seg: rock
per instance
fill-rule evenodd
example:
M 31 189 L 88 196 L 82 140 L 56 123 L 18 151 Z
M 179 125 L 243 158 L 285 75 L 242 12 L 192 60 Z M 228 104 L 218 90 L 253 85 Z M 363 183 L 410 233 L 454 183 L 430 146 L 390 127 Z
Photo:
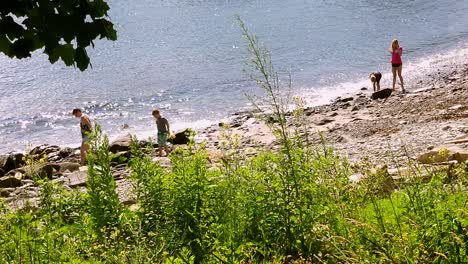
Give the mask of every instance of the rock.
M 191 134 L 192 136 L 193 131 L 190 129 L 189 129 L 184 130 L 184 131 L 176 133 L 174 137 L 173 138 L 169 138 L 168 141 L 169 142 L 174 145 L 180 145 L 189 143 L 190 139 Z
M 347 143 L 351 141 L 349 137 L 344 135 L 341 135 L 337 137 L 336 142 L 343 143 Z
M 429 164 L 445 162 L 455 160 L 459 162 L 463 162 L 468 160 L 468 150 L 464 150 L 457 147 L 448 146 L 450 147 L 441 147 L 433 149 L 418 156 L 417 160 L 424 164 Z
M 352 107 L 351 111 L 354 112 L 359 110 L 359 107 L 355 105 L 355 106 Z
M 373 93 L 371 96 L 371 97 L 373 100 L 380 99 L 384 99 L 390 97 L 393 91 L 392 89 L 384 89 Z
M 16 188 L 11 188 L 12 187 L 8 188 L 0 188 L 0 197 L 6 198 L 11 196 L 10 195 L 15 189 Z
M 362 87 L 361 90 L 364 91 L 369 89 L 366 87 Z
M 72 162 L 64 162 L 57 164 L 60 166 L 59 171 L 60 173 L 69 172 L 73 172 L 79 170 L 80 166 L 80 164 Z
M 453 106 L 448 108 L 448 110 L 455 110 L 453 111 L 458 110 L 464 107 L 461 105 L 455 105 Z
M 64 176 L 61 180 L 63 184 L 68 186 L 72 188 L 75 188 L 81 186 L 85 186 L 86 184 L 87 176 L 87 172 L 85 171 L 76 171 L 72 173 Z
M 427 92 L 435 89 L 432 87 L 425 87 L 427 88 L 422 88 L 414 90 L 413 93 L 420 93 Z
M 330 119 L 324 118 L 320 120 L 321 121 L 316 122 L 316 125 L 320 126 L 323 125 L 330 123 L 334 121 L 334 119 Z
M 47 156 L 52 153 L 57 152 L 57 153 L 60 152 L 60 147 L 55 145 L 53 145 L 43 144 L 32 149 L 28 154 L 30 156 L 40 156 L 47 155 Z
M 336 112 L 331 112 L 331 113 L 327 115 L 330 117 L 334 117 L 338 115 L 338 113 Z
M 27 179 L 34 179 L 38 177 L 42 179 L 43 178 L 47 177 L 48 179 L 52 179 L 53 173 L 60 170 L 60 165 L 51 163 L 36 163 L 38 164 L 34 164 L 26 166 L 22 168 L 21 169 Z
M 401 125 L 405 125 L 408 124 L 408 121 L 404 120 L 397 122 Z
M 129 151 L 119 151 L 121 152 L 114 153 L 111 158 L 111 163 L 115 164 L 113 165 L 125 164 L 127 163 L 129 158 L 130 158 L 131 154 L 131 152 Z
M 355 99 L 352 97 L 346 97 L 344 98 L 338 97 L 336 100 L 337 103 L 344 103 L 349 102 Z
M 74 151 L 72 148 L 66 147 L 61 149 L 60 148 L 59 155 L 61 158 L 65 158 L 70 156 L 73 155 Z
M 7 174 L 10 171 L 19 168 L 25 164 L 24 157 L 24 155 L 20 153 L 15 153 L 7 155 L 3 156 L 0 156 L 0 168 L 3 172 L 3 174 Z
M 447 131 L 447 130 L 451 129 L 451 126 L 448 125 L 443 127 L 442 128 L 443 131 Z
M 129 151 L 131 147 L 132 140 L 132 136 L 129 134 L 126 135 L 121 137 L 116 139 L 116 140 L 111 143 L 110 148 L 109 147 L 110 152 L 115 153 L 125 151 Z
M 7 176 L 0 178 L 0 188 L 15 188 L 21 186 L 22 184 L 21 180 L 13 176 Z
M 456 129 L 458 129 L 459 132 L 460 130 L 460 132 L 468 134 L 468 126 L 460 126 Z

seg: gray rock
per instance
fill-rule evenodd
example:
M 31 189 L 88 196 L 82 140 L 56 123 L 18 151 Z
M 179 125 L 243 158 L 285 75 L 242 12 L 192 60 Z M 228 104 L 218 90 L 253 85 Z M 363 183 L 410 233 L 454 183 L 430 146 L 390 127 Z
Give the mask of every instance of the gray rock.
M 21 186 L 22 184 L 21 180 L 13 176 L 5 176 L 1 178 L 0 179 L 0 188 L 15 188 Z
M 87 176 L 87 172 L 85 171 L 76 171 L 72 173 L 64 176 L 61 180 L 63 184 L 68 186 L 72 188 L 75 188 L 81 186 L 86 186 Z
M 448 110 L 455 110 L 453 111 L 458 110 L 464 107 L 463 106 L 463 105 L 458 104 L 460 105 L 455 105 L 451 107 L 448 108 Z
M 60 152 L 60 147 L 55 145 L 53 145 L 43 144 L 32 149 L 28 154 L 30 156 L 41 156 L 46 155 L 48 156 L 49 154 L 57 152 L 57 153 Z
M 80 166 L 80 164 L 72 162 L 64 162 L 57 164 L 60 166 L 59 171 L 60 173 L 69 172 L 73 172 L 79 170 Z
M 112 142 L 109 149 L 112 153 L 115 153 L 125 151 L 129 151 L 131 147 L 132 140 L 132 136 L 129 134 L 126 135 L 121 137 Z
M 324 125 L 330 123 L 334 121 L 334 119 L 322 118 L 324 119 L 322 119 L 317 122 L 316 121 L 316 125 L 320 125 L 318 126 Z
M 349 102 L 355 99 L 352 97 L 346 97 L 344 98 L 338 97 L 336 100 L 337 103 L 342 103 Z
M 460 132 L 468 134 L 468 126 L 460 126 L 456 129 L 458 129 L 459 132 L 460 130 Z

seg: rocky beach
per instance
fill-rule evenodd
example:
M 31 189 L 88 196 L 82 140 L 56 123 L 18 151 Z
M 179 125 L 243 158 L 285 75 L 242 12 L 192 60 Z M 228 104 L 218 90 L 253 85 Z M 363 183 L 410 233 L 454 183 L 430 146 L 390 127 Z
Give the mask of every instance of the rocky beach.
M 407 93 L 394 92 L 389 96 L 384 94 L 380 99 L 372 99 L 372 91 L 364 87 L 358 93 L 338 98 L 329 104 L 304 108 L 305 119 L 304 124 L 307 129 L 303 139 L 317 145 L 324 139 L 352 163 L 358 163 L 365 159 L 377 166 L 385 166 L 394 169 L 405 166 L 409 160 L 427 164 L 436 163 L 443 164 L 466 161 L 468 157 L 468 63 L 445 72 L 440 72 L 421 81 Z M 33 207 L 39 199 L 39 193 L 36 174 L 62 184 L 67 188 L 86 188 L 87 167 L 79 166 L 79 149 L 47 145 L 40 145 L 24 153 L 11 153 L 0 155 L 0 197 L 13 207 L 23 207 L 28 201 Z M 237 136 L 241 147 L 239 155 L 243 157 L 254 155 L 261 150 L 276 150 L 280 147 L 266 122 L 257 114 L 245 112 L 233 115 L 228 123 L 222 123 L 197 131 L 197 141 L 205 141 L 210 164 L 216 164 L 225 154 L 221 146 L 227 132 L 232 136 Z M 110 150 L 114 155 L 112 166 L 121 203 L 129 204 L 133 202 L 130 192 L 130 184 L 126 179 L 130 173 L 126 161 L 130 153 L 131 136 L 127 135 L 111 143 Z M 174 147 L 188 143 L 183 132 L 177 135 Z M 164 167 L 171 166 L 168 157 L 153 157 Z M 449 154 L 440 157 L 441 148 Z M 141 145 L 148 144 L 144 140 Z

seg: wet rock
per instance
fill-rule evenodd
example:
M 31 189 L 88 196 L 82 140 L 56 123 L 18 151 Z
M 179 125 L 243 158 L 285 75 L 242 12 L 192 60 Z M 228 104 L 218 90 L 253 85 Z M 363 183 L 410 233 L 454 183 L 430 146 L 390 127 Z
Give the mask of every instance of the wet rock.
M 180 145 L 189 143 L 190 139 L 190 137 L 192 134 L 193 133 L 191 129 L 187 129 L 183 131 L 176 133 L 173 138 L 169 138 L 168 141 L 169 142 L 174 145 Z
M 362 87 L 361 90 L 364 91 L 369 89 L 366 87 Z
M 13 176 L 5 176 L 1 178 L 0 179 L 0 188 L 15 188 L 21 186 L 22 184 L 21 180 Z
M 118 138 L 116 140 L 111 143 L 110 148 L 109 147 L 110 152 L 115 153 L 125 151 L 129 151 L 131 147 L 132 140 L 132 136 L 129 134 L 126 135 Z
M 3 172 L 3 174 L 7 174 L 10 171 L 19 168 L 25 164 L 24 157 L 24 155 L 20 153 L 12 153 L 14 154 L 3 155 L 5 156 L 0 156 L 0 168 Z
M 373 100 L 380 99 L 384 99 L 390 97 L 393 91 L 392 89 L 384 89 L 373 93 L 371 96 L 371 97 Z

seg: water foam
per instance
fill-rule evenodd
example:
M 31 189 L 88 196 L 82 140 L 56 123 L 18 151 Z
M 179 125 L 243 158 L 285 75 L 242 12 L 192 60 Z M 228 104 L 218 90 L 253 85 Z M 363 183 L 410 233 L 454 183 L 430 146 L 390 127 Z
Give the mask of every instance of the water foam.
M 413 60 L 409 60 L 403 67 L 403 76 L 405 81 L 405 85 L 410 91 L 412 87 L 417 86 L 419 81 L 430 78 L 434 73 L 443 72 L 450 72 L 468 63 L 468 42 L 460 47 L 444 52 Z M 301 87 L 301 91 L 300 96 L 304 97 L 309 106 L 313 106 L 327 104 L 337 97 L 354 94 L 363 87 L 372 88 L 369 80 L 366 75 L 364 78 L 358 78 L 348 82 L 339 83 L 335 85 L 315 87 Z M 388 72 L 383 74 L 381 83 L 381 87 L 391 87 L 392 83 L 392 73 Z

